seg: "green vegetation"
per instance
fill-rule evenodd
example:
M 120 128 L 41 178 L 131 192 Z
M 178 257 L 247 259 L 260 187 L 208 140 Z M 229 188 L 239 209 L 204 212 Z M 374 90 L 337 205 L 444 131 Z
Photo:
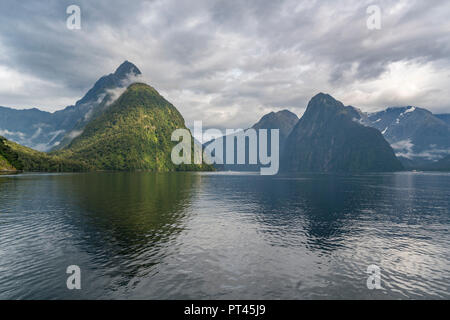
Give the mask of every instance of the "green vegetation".
M 51 155 L 28 148 L 8 140 L 3 137 L 0 137 L 0 170 L 6 171 L 34 171 L 57 172 L 84 171 L 88 169 L 84 164 L 80 162 Z
M 82 134 L 76 138 L 65 148 L 51 154 L 67 159 L 84 162 L 90 168 L 94 170 L 136 170 L 169 171 L 213 170 L 211 166 L 205 164 L 197 165 L 174 165 L 171 160 L 171 150 L 178 142 L 171 142 L 171 134 L 175 129 L 186 128 L 183 118 L 176 108 L 161 96 L 154 88 L 142 83 L 134 83 L 115 102 L 87 124 Z
M 0 172 L 5 171 L 16 171 L 16 170 L 0 153 Z
M 157 91 L 148 85 L 138 83 L 130 86 L 119 99 L 87 124 L 82 134 L 76 138 L 64 149 L 50 153 L 44 153 L 19 145 L 0 136 L 0 171 L 31 171 L 60 172 L 106 170 L 192 171 L 201 170 L 213 170 L 212 166 L 204 164 L 198 165 L 174 165 L 171 160 L 171 150 L 178 142 L 171 142 L 171 134 L 176 129 L 185 127 L 184 119 L 175 107 L 164 99 Z
M 5 171 L 12 171 L 21 170 L 22 166 L 21 162 L 18 159 L 18 154 L 13 151 L 9 145 L 10 141 L 9 141 L 5 138 L 0 136 L 0 170 Z

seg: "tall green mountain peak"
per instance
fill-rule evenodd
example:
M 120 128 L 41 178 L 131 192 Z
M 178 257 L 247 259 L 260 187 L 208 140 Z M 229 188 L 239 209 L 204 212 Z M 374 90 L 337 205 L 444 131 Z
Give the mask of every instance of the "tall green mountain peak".
M 143 83 L 134 83 L 129 86 L 123 94 L 100 114 L 88 123 L 81 134 L 62 150 L 55 152 L 66 158 L 83 161 L 93 170 L 142 170 L 165 171 L 188 170 L 212 170 L 211 166 L 205 164 L 195 165 L 184 164 L 178 165 L 173 164 L 171 160 L 171 150 L 178 142 L 171 141 L 171 133 L 177 129 L 186 129 L 185 122 L 178 110 L 152 87 Z

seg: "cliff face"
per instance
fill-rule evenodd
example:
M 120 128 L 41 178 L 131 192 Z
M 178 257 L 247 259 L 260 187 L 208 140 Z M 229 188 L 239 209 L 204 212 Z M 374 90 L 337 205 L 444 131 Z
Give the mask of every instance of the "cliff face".
M 281 170 L 286 171 L 313 172 L 360 172 L 383 171 L 396 171 L 404 169 L 390 146 L 379 131 L 373 128 L 364 126 L 354 119 L 355 109 L 351 107 L 347 107 L 329 95 L 321 93 L 311 99 L 304 114 L 292 131 L 287 139 L 281 161 Z

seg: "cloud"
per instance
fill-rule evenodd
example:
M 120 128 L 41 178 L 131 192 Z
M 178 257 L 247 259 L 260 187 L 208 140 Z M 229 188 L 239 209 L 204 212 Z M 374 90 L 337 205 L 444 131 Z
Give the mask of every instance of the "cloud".
M 17 137 L 19 139 L 23 139 L 25 136 L 25 134 L 19 131 L 15 132 L 10 131 L 5 129 L 5 130 L 0 129 L 0 136 L 4 136 L 8 135 Z
M 428 160 L 438 160 L 442 158 L 450 153 L 450 149 L 436 149 L 436 145 L 430 145 L 430 149 L 422 151 L 417 153 L 413 151 L 414 145 L 410 139 L 399 141 L 391 145 L 395 152 L 396 152 L 396 156 L 400 157 L 404 157 L 409 159 L 418 158 L 424 158 Z
M 413 152 L 413 149 L 414 145 L 411 140 L 412 139 L 405 139 L 407 140 L 402 140 L 395 143 L 391 144 L 391 146 L 394 150 L 395 151 L 397 156 L 400 156 L 411 159 L 413 157 L 417 155 Z
M 121 82 L 121 87 L 119 87 L 111 89 L 107 89 L 105 95 L 101 95 L 98 100 L 100 100 L 96 102 L 101 102 L 107 95 L 107 100 L 105 104 L 105 106 L 109 106 L 113 103 L 126 91 L 127 87 L 133 83 L 140 82 L 148 83 L 148 82 L 144 76 L 140 75 L 136 75 L 131 72 L 130 73 L 126 75 L 124 79 Z M 92 110 L 91 110 L 85 115 L 85 119 L 88 119 L 92 114 Z
M 52 0 L 44 3 L 34 2 L 4 1 L 0 3 L 0 30 L 9 30 L 0 34 L 0 105 L 15 107 L 39 107 L 51 111 L 72 104 L 82 96 L 100 76 L 111 72 L 126 58 L 142 70 L 146 82 L 154 87 L 180 110 L 189 125 L 195 120 L 203 120 L 204 127 L 249 127 L 267 112 L 288 109 L 300 115 L 313 95 L 320 91 L 329 92 L 347 105 L 354 105 L 365 111 L 373 111 L 392 105 L 416 105 L 438 112 L 450 112 L 450 97 L 447 90 L 450 85 L 450 4 L 444 1 L 405 1 L 383 0 L 378 2 L 382 10 L 382 30 L 368 30 L 366 26 L 366 9 L 373 1 L 346 0 L 300 1 L 296 0 L 274 1 L 265 0 L 255 1 L 168 0 L 160 1 L 79 1 L 82 18 L 81 30 L 67 30 L 65 8 L 73 2 Z
M 81 135 L 83 131 L 84 130 L 75 130 L 71 131 L 68 135 L 71 139 L 73 139 Z

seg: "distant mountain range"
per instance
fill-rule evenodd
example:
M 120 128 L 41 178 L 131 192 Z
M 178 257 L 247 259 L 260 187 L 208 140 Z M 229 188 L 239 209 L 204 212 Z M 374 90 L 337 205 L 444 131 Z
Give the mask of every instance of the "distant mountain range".
M 434 115 L 429 111 L 425 109 L 411 106 L 405 107 L 393 107 L 379 112 L 368 114 L 366 119 L 363 119 L 362 122 L 379 130 L 391 145 L 399 159 L 404 163 L 406 167 L 421 167 L 441 159 L 450 154 L 450 126 L 448 122 L 449 115 Z
M 364 114 L 356 108 L 344 105 L 329 95 L 321 93 L 312 98 L 308 105 L 307 109 L 301 119 L 291 112 L 284 110 L 276 113 L 272 112 L 264 116 L 250 128 L 259 129 L 280 129 L 280 163 L 282 171 L 317 172 L 353 172 L 376 171 L 394 171 L 403 170 L 403 166 L 396 157 L 391 147 L 378 130 L 364 125 L 360 122 L 360 118 L 365 118 Z M 218 170 L 249 171 L 259 170 L 261 165 L 247 165 L 216 164 Z M 226 158 L 226 136 L 216 140 L 224 146 L 224 161 Z M 248 160 L 249 148 L 247 144 L 245 149 L 247 164 Z M 235 145 L 235 162 L 237 149 Z M 205 144 L 205 146 L 209 145 L 212 141 Z
M 425 109 L 410 106 L 404 107 L 392 107 L 382 111 L 373 113 L 366 113 L 353 106 L 345 106 L 327 94 L 318 94 L 311 100 L 305 113 L 300 120 L 292 113 L 286 110 L 276 113 L 272 112 L 264 116 L 251 128 L 280 129 L 281 166 L 282 170 L 293 171 L 386 171 L 399 170 L 403 168 L 423 170 L 447 170 L 450 153 L 450 114 L 441 114 L 435 115 Z M 226 165 L 215 165 L 219 170 L 252 171 L 259 170 L 260 165 Z M 382 135 L 366 129 L 370 127 L 377 129 Z M 392 157 L 391 147 L 400 163 Z M 248 146 L 246 146 L 246 159 L 248 159 Z M 356 155 L 359 147 L 363 153 Z M 389 143 L 390 148 L 386 148 L 385 140 Z M 351 150 L 346 150 L 351 146 L 356 147 Z M 288 120 L 282 120 L 289 114 Z
M 283 110 L 276 112 L 271 112 L 265 115 L 255 124 L 250 129 L 268 129 L 268 150 L 270 150 L 270 129 L 279 129 L 279 135 L 280 153 L 282 152 L 285 142 L 291 131 L 299 119 L 296 115 L 288 110 Z M 223 147 L 223 164 L 216 164 L 215 167 L 220 170 L 243 171 L 259 171 L 261 166 L 260 164 L 249 164 L 249 146 L 248 141 L 246 141 L 245 150 L 245 164 L 237 164 L 237 145 L 234 146 L 234 164 L 226 164 L 226 157 L 227 155 L 226 148 L 227 136 L 215 140 Z M 205 147 L 209 145 L 213 140 L 204 143 Z M 259 147 L 259 138 L 258 135 L 256 140 Z M 259 148 L 258 146 L 257 151 L 259 160 Z
M 0 135 L 25 146 L 41 151 L 47 151 L 65 146 L 75 137 L 81 133 L 84 127 L 91 119 L 114 99 L 121 88 L 124 91 L 126 87 L 136 80 L 141 73 L 139 69 L 132 63 L 125 61 L 117 69 L 114 73 L 101 77 L 87 93 L 78 101 L 73 106 L 69 106 L 62 110 L 52 113 L 39 110 L 35 108 L 21 110 L 3 107 L 0 107 Z
M 183 170 L 212 170 L 209 165 L 174 166 L 170 160 L 170 152 L 174 142 L 170 141 L 171 132 L 176 128 L 186 128 L 181 114 L 152 87 L 138 82 L 142 72 L 132 63 L 125 61 L 111 74 L 101 77 L 87 93 L 74 105 L 53 113 L 32 109 L 22 110 L 0 107 L 0 137 L 0 159 L 0 171 L 14 168 L 19 170 L 38 171 L 123 170 L 134 170 L 139 169 L 160 171 Z M 365 113 L 354 107 L 344 105 L 329 95 L 321 93 L 311 99 L 301 120 L 293 113 L 287 110 L 265 114 L 251 129 L 280 129 L 280 160 L 281 170 L 289 171 L 328 172 L 396 171 L 404 169 L 439 170 L 449 170 L 450 154 L 450 114 L 433 114 L 426 109 L 415 107 L 393 107 L 374 113 Z M 219 170 L 259 170 L 260 165 L 227 165 L 215 165 Z M 248 164 L 248 146 L 246 146 L 246 159 Z M 44 154 L 38 151 L 52 151 Z M 227 151 L 224 147 L 224 160 Z M 223 144 L 226 139 L 220 138 Z
M 0 136 L 0 171 L 74 171 L 107 170 L 195 171 L 200 170 L 206 171 L 213 170 L 212 166 L 205 164 L 187 164 L 175 165 L 171 160 L 171 150 L 178 142 L 171 141 L 171 134 L 176 129 L 186 129 L 185 122 L 179 111 L 153 88 L 143 83 L 135 83 L 124 87 L 142 73 L 133 65 L 126 60 L 114 73 L 99 79 L 91 90 L 73 106 L 52 114 L 36 110 L 16 110 L 4 108 L 0 114 L 1 122 L 10 124 L 0 134 L 20 142 L 29 142 L 33 147 L 38 142 L 41 149 L 53 149 L 50 153 L 41 152 L 19 144 Z M 26 124 L 33 129 L 39 127 L 30 137 L 31 131 L 27 131 Z M 191 153 L 195 152 L 193 138 Z M 18 127 L 11 126 L 14 119 Z M 58 133 L 51 131 L 57 129 L 62 132 Z M 21 113 L 25 118 L 21 119 Z

